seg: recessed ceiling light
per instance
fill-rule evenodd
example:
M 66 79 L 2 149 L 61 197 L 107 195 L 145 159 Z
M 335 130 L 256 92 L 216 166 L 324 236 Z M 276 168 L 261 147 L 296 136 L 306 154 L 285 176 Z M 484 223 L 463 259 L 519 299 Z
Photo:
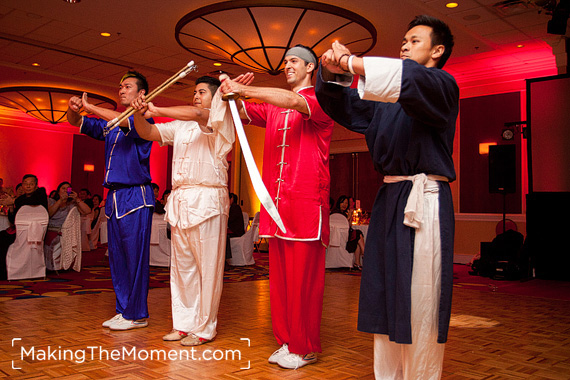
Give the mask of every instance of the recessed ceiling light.
M 111 35 L 111 33 L 105 32 L 101 32 L 100 35 L 104 37 L 110 37 Z
M 446 6 L 448 8 L 453 8 L 458 7 L 459 4 L 454 2 L 449 2 L 451 3 L 447 3 Z
M 520 48 L 522 48 L 526 45 L 520 44 L 519 44 L 515 47 Z
M 31 66 L 37 66 L 35 67 L 40 66 L 40 64 L 36 62 L 35 62 L 31 64 L 33 65 Z
M 222 65 L 222 64 L 217 62 L 213 63 L 213 65 L 217 67 L 223 66 Z

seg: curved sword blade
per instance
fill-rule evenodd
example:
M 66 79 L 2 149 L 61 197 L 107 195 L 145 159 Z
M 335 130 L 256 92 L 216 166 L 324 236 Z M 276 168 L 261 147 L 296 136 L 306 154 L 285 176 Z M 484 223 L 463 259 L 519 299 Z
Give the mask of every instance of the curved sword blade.
M 261 203 L 265 208 L 270 216 L 281 230 L 285 233 L 286 231 L 285 227 L 277 209 L 272 199 L 261 178 L 260 174 L 253 158 L 253 156 L 247 140 L 236 103 L 234 99 L 229 98 L 228 101 L 237 134 L 251 180 L 254 189 Z

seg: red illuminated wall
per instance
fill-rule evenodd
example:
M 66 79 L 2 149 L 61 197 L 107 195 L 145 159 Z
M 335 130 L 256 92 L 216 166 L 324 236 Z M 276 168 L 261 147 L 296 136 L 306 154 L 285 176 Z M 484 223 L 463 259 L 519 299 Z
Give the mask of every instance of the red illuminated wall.
M 4 179 L 4 186 L 14 187 L 20 182 L 24 174 L 30 173 L 38 175 L 40 186 L 45 187 L 48 193 L 56 188 L 61 181 L 70 181 L 76 190 L 86 187 L 93 193 L 103 194 L 104 158 L 104 143 L 83 135 L 78 134 L 78 129 L 66 123 L 53 126 L 45 122 L 41 122 L 18 111 L 0 107 L 0 177 Z M 150 160 L 152 179 L 161 187 L 161 192 L 170 187 L 171 155 L 169 147 L 161 147 L 154 142 Z M 84 171 L 84 164 L 93 164 L 96 171 L 88 173 Z
M 535 79 L 528 84 L 531 129 L 532 171 L 533 180 L 532 189 L 537 192 L 570 192 L 570 119 L 568 109 L 570 102 L 570 75 Z
M 517 153 L 516 170 L 516 193 L 506 195 L 506 205 L 507 213 L 521 213 L 522 206 L 521 185 L 521 152 L 520 135 L 510 142 L 503 141 L 501 137 L 505 122 L 521 121 L 520 92 L 509 93 L 462 99 L 460 103 L 460 175 L 460 213 L 503 213 L 503 196 L 499 194 L 493 194 L 489 192 L 489 156 L 479 154 L 479 144 L 494 142 L 498 144 L 515 144 Z
M 82 188 L 88 188 L 92 194 L 104 195 L 103 185 L 105 164 L 104 155 L 104 142 L 96 140 L 84 135 L 75 135 L 73 139 L 72 168 L 71 178 L 65 180 L 70 180 L 75 191 L 79 191 Z M 94 165 L 94 172 L 84 172 L 84 164 L 90 164 Z
M 20 183 L 23 175 L 29 173 L 38 175 L 39 185 L 45 187 L 48 192 L 56 187 L 61 179 L 69 179 L 71 172 L 71 158 L 73 142 L 73 134 L 54 132 L 35 128 L 33 123 L 21 123 L 17 126 L 0 125 L 0 175 L 4 180 L 5 186 L 14 186 Z

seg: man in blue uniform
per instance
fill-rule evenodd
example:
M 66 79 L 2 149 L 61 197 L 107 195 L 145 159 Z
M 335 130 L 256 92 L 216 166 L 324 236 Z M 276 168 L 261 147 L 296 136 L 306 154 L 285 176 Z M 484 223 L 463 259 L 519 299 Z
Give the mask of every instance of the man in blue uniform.
M 132 117 L 123 125 L 110 131 L 106 130 L 107 121 L 119 116 L 117 112 L 91 105 L 84 93 L 83 98 L 75 97 L 70 98 L 67 114 L 69 123 L 79 127 L 82 133 L 96 139 L 105 141 L 105 159 L 106 171 L 103 185 L 109 190 L 105 206 L 105 213 L 108 219 L 108 238 L 109 260 L 113 284 L 116 295 L 116 315 L 103 323 L 103 327 L 108 327 L 113 330 L 126 330 L 148 326 L 148 313 L 147 300 L 149 285 L 149 248 L 154 200 L 149 165 L 149 159 L 152 143 L 139 137 L 133 125 Z M 121 104 L 126 107 L 141 93 L 148 93 L 148 85 L 144 76 L 134 71 L 129 71 L 121 80 L 119 90 L 119 99 Z M 78 113 L 83 108 L 101 118 L 83 117 Z
M 324 111 L 338 123 L 351 130 L 364 134 L 376 169 L 384 175 L 384 184 L 379 191 L 374 204 L 365 251 L 360 293 L 358 330 L 374 334 L 374 370 L 377 379 L 437 379 L 441 377 L 444 347 L 447 337 L 451 306 L 454 221 L 454 213 L 449 183 L 455 179 L 452 151 L 459 100 L 459 89 L 453 77 L 441 69 L 451 53 L 454 38 L 446 24 L 430 16 L 418 16 L 410 24 L 401 46 L 400 59 L 377 57 L 356 57 L 344 46 L 337 42 L 322 56 L 322 67 L 317 80 L 317 97 Z M 360 75 L 358 89 L 350 89 L 351 73 Z

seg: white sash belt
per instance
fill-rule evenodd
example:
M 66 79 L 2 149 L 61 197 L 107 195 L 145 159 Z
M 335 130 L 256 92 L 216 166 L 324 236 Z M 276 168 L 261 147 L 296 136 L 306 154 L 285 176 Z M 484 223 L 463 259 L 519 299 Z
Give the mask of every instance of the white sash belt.
M 448 182 L 447 177 L 436 175 L 427 175 L 423 173 L 411 176 L 384 176 L 384 183 L 395 183 L 403 181 L 412 181 L 413 185 L 406 204 L 404 212 L 404 225 L 417 229 L 420 228 L 424 210 L 424 189 L 428 181 L 439 181 Z

